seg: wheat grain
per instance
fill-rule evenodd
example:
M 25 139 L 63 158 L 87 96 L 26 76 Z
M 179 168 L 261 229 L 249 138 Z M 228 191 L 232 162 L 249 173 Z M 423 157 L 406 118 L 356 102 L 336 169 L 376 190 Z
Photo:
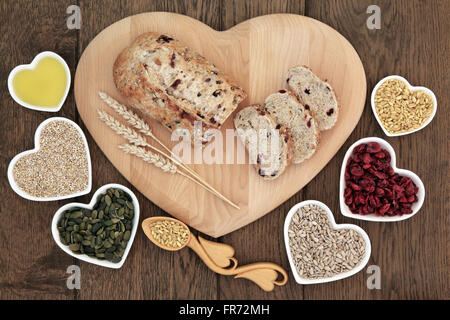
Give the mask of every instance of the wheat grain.
M 435 107 L 433 100 L 428 94 L 423 91 L 412 91 L 408 88 L 407 84 L 400 80 L 396 79 L 390 79 L 382 83 L 377 90 L 374 99 L 376 112 L 384 127 L 391 133 L 400 133 L 409 132 L 422 127 L 427 120 L 431 117 Z
M 162 157 L 162 156 L 153 152 L 145 150 L 146 149 L 133 145 L 127 144 L 123 144 L 118 147 L 128 154 L 132 154 L 142 159 L 146 162 L 153 164 L 164 171 L 173 174 L 177 173 L 178 170 L 176 165 L 171 161 Z
M 104 111 L 101 110 L 97 110 L 100 119 L 104 122 L 114 131 L 118 134 L 125 138 L 130 142 L 138 146 L 147 146 L 148 144 L 144 138 L 134 130 L 124 125 L 117 120 L 115 118 Z
M 153 134 L 148 124 L 143 120 L 136 114 L 128 109 L 125 105 L 121 104 L 110 96 L 103 92 L 99 92 L 99 97 L 109 106 L 117 113 L 123 117 L 127 122 L 142 133 L 153 138 L 153 139 L 157 139 Z

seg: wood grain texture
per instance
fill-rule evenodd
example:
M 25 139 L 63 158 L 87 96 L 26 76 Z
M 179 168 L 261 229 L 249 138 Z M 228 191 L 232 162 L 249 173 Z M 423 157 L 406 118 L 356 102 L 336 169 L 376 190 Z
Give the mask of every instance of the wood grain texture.
M 34 148 L 34 132 L 39 124 L 51 114 L 44 112 L 38 112 L 23 108 L 14 102 L 10 96 L 6 84 L 9 73 L 15 65 L 30 63 L 36 54 L 46 50 L 58 52 L 67 62 L 71 71 L 75 73 L 77 37 L 76 32 L 67 30 L 65 19 L 55 19 L 55 17 L 63 17 L 71 1 L 60 1 L 56 3 L 46 2 L 39 5 L 33 2 L 23 1 L 21 2 L 1 2 L 0 7 L 2 29 L 5 33 L 0 44 L 0 48 L 4 61 L 1 65 L 1 75 L 0 98 L 2 103 L 0 125 L 3 136 L 1 144 L 1 169 L 2 175 L 0 187 L 5 196 L 0 205 L 0 214 L 2 221 L 0 225 L 0 297 L 6 299 L 18 298 L 25 299 L 73 299 L 77 293 L 66 289 L 66 268 L 76 261 L 56 248 L 52 241 L 49 227 L 53 214 L 65 201 L 35 203 L 24 199 L 13 192 L 6 178 L 7 167 L 9 162 L 17 153 Z M 66 106 L 53 116 L 62 116 L 74 119 L 76 113 L 74 108 L 67 107 L 68 104 L 74 106 L 73 89 L 68 94 Z
M 297 192 L 315 176 L 335 154 L 356 125 L 363 110 L 366 90 L 364 70 L 358 56 L 346 39 L 323 23 L 300 15 L 275 14 L 256 18 L 243 22 L 226 31 L 219 32 L 198 21 L 185 16 L 171 13 L 144 13 L 121 20 L 102 31 L 88 46 L 80 59 L 75 76 L 74 91 L 78 110 L 84 123 L 100 148 L 119 171 L 145 196 L 164 210 L 194 228 L 211 236 L 218 237 L 233 231 L 254 221 L 269 212 Z M 98 118 L 97 109 L 110 110 L 98 97 L 98 91 L 106 92 L 117 99 L 123 101 L 115 86 L 111 75 L 114 62 L 121 51 L 138 36 L 149 31 L 171 35 L 211 61 L 225 74 L 231 76 L 248 93 L 248 97 L 239 107 L 263 102 L 268 95 L 286 87 L 286 75 L 289 68 L 299 65 L 308 65 L 323 79 L 327 79 L 336 92 L 340 102 L 339 121 L 331 130 L 321 132 L 320 142 L 313 156 L 301 164 L 288 167 L 283 175 L 272 181 L 264 181 L 251 166 L 243 164 L 212 164 L 203 159 L 201 164 L 194 166 L 198 174 L 241 208 L 236 209 L 180 175 L 171 175 L 133 156 L 118 150 L 118 146 L 127 141 L 113 132 Z M 171 132 L 152 119 L 144 117 L 155 135 L 168 146 L 176 145 L 171 140 Z M 231 154 L 237 155 L 237 143 L 232 144 L 232 150 L 226 147 L 227 129 L 235 129 L 231 118 L 221 128 L 224 148 L 222 161 Z M 209 145 L 199 152 L 207 155 Z M 305 39 L 301 43 L 298 38 Z
M 385 138 L 367 103 L 358 126 L 337 154 L 309 184 L 271 213 L 251 224 L 217 240 L 232 245 L 236 250 L 235 257 L 243 264 L 259 261 L 271 261 L 289 269 L 282 234 L 284 218 L 290 208 L 301 200 L 316 199 L 325 202 L 333 212 L 337 223 L 354 223 L 366 230 L 372 242 L 372 259 L 368 262 L 381 267 L 381 290 L 369 290 L 366 286 L 367 275 L 365 269 L 352 277 L 333 283 L 300 287 L 291 277 L 285 286 L 266 293 L 247 280 L 217 276 L 203 265 L 196 255 L 188 250 L 170 253 L 157 248 L 141 232 L 137 234 L 130 254 L 123 268 L 114 272 L 73 259 L 58 249 L 50 234 L 51 217 L 58 207 L 73 200 L 48 203 L 36 203 L 22 199 L 11 190 L 6 179 L 6 167 L 14 155 L 33 146 L 34 129 L 50 114 L 20 108 L 9 96 L 6 85 L 0 86 L 0 126 L 3 134 L 1 145 L 1 168 L 4 173 L 0 181 L 0 187 L 5 199 L 0 205 L 0 299 L 108 299 L 112 298 L 159 299 L 199 298 L 208 299 L 438 299 L 449 298 L 448 239 L 449 212 L 448 123 L 449 79 L 447 73 L 449 67 L 450 22 L 448 18 L 450 3 L 446 1 L 379 0 L 382 21 L 380 30 L 367 30 L 366 25 L 366 9 L 372 2 L 368 0 L 247 1 L 243 0 L 219 1 L 144 1 L 80 1 L 83 19 L 81 31 L 69 31 L 65 26 L 65 10 L 71 2 L 46 0 L 34 1 L 0 2 L 0 22 L 4 38 L 0 45 L 3 61 L 0 65 L 2 84 L 6 83 L 8 73 L 15 65 L 29 62 L 40 51 L 53 50 L 62 55 L 74 73 L 80 55 L 96 34 L 112 23 L 129 15 L 153 10 L 177 12 L 196 18 L 217 30 L 225 30 L 247 19 L 264 14 L 285 12 L 303 14 L 327 23 L 346 37 L 358 51 L 366 71 L 368 94 L 378 80 L 388 74 L 401 74 L 413 84 L 427 86 L 437 95 L 439 108 L 436 116 L 428 127 L 412 135 L 387 139 L 397 152 L 399 166 L 414 171 L 422 178 L 427 192 L 424 206 L 414 218 L 399 223 L 381 224 L 344 218 L 339 212 L 338 184 L 341 161 L 348 147 L 359 138 L 373 136 Z M 142 207 L 141 218 L 166 214 L 133 188 L 110 163 L 87 132 L 93 163 L 93 192 L 101 185 L 111 182 L 122 183 L 135 191 Z M 65 269 L 72 264 L 80 264 L 82 275 L 81 290 L 67 291 Z M 87 133 L 77 114 L 72 90 L 59 115 L 76 120 Z M 90 194 L 74 200 L 88 202 Z

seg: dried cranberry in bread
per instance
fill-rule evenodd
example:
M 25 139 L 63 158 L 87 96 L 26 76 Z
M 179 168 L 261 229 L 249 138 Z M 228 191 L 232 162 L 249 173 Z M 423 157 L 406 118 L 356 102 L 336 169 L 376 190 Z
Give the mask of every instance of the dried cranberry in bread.
M 252 105 L 241 110 L 235 115 L 234 122 L 238 135 L 248 150 L 250 159 L 254 163 L 259 175 L 267 180 L 275 179 L 281 175 L 291 162 L 292 156 L 292 140 L 288 132 L 284 127 L 278 126 L 271 116 L 258 105 Z
M 297 97 L 305 106 L 311 110 L 318 123 L 320 131 L 332 128 L 335 124 L 337 120 L 339 111 L 339 107 L 337 99 L 333 89 L 327 82 L 323 81 L 319 78 L 306 66 L 297 66 L 292 68 L 288 71 L 287 80 L 290 89 L 294 92 Z
M 154 118 L 171 130 L 180 128 L 187 129 L 192 133 L 194 126 L 194 121 L 199 120 L 208 127 L 219 128 L 236 108 L 241 101 L 245 99 L 246 93 L 230 79 L 224 75 L 210 62 L 200 55 L 170 36 L 153 33 L 145 33 L 138 37 L 131 45 L 121 52 L 114 63 L 113 74 L 115 84 L 120 93 L 127 98 L 129 104 Z
M 277 123 L 288 129 L 294 144 L 294 151 L 293 162 L 297 164 L 302 162 L 312 156 L 316 149 L 319 141 L 319 136 L 320 132 L 316 121 L 309 110 L 306 110 L 304 106 L 300 103 L 293 93 L 281 90 L 278 92 L 270 95 L 265 99 L 264 108 L 274 119 Z

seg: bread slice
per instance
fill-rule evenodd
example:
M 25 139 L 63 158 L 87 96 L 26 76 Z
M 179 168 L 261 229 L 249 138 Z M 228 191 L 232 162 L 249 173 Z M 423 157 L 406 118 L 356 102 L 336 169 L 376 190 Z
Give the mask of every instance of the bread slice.
M 310 111 L 306 110 L 304 106 L 300 103 L 293 93 L 282 90 L 278 92 L 270 95 L 265 99 L 264 108 L 274 119 L 278 124 L 288 129 L 294 144 L 294 151 L 293 162 L 297 164 L 302 162 L 312 156 L 316 149 L 318 144 L 320 131 L 317 123 Z
M 254 163 L 258 173 L 262 177 L 267 180 L 275 179 L 281 175 L 291 162 L 293 149 L 293 143 L 288 131 L 283 127 L 278 126 L 272 117 L 259 105 L 253 105 L 240 110 L 235 116 L 234 123 L 240 138 L 246 147 L 249 153 L 250 163 Z
M 131 106 L 154 118 L 171 130 L 186 129 L 192 134 L 194 129 L 194 122 L 198 121 L 208 128 L 219 128 L 237 107 L 240 102 L 245 99 L 246 93 L 231 79 L 221 73 L 219 69 L 203 57 L 177 40 L 169 36 L 150 32 L 141 35 L 128 47 L 119 54 L 113 66 L 113 78 L 118 91 L 126 98 Z
M 311 110 L 318 123 L 320 131 L 329 129 L 333 127 L 337 120 L 339 112 L 339 105 L 334 91 L 328 83 L 319 79 L 307 66 L 297 66 L 292 68 L 288 71 L 287 80 L 289 87 L 306 108 Z

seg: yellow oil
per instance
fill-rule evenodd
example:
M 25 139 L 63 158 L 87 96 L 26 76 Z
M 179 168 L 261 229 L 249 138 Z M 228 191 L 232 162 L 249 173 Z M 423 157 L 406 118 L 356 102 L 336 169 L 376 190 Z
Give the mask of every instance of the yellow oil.
M 46 57 L 41 59 L 33 70 L 22 70 L 15 75 L 13 81 L 13 89 L 18 98 L 27 103 L 34 106 L 41 107 L 56 108 L 62 100 L 65 92 L 67 81 L 67 76 L 63 65 L 56 59 L 52 57 Z

